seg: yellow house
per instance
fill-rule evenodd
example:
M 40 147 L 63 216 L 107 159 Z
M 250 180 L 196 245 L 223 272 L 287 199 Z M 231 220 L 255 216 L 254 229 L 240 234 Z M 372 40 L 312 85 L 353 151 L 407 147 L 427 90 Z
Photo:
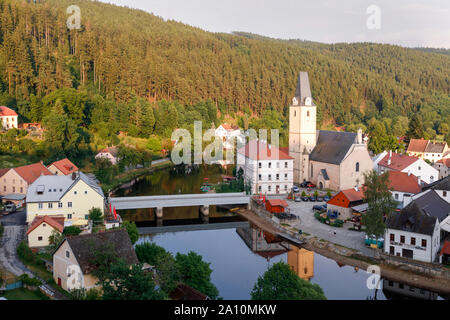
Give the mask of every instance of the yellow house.
M 49 239 L 55 229 L 58 233 L 62 233 L 64 228 L 64 216 L 36 216 L 27 231 L 28 245 L 31 248 L 35 248 L 50 246 Z
M 94 233 L 75 236 L 65 238 L 53 254 L 53 277 L 56 283 L 64 289 L 68 291 L 75 289 L 84 288 L 88 290 L 97 286 L 97 279 L 92 273 L 95 269 L 93 262 L 96 252 L 104 250 L 106 244 L 111 247 L 118 258 L 122 258 L 130 265 L 137 264 L 138 260 L 126 229 L 115 229 L 98 233 Z
M 50 171 L 56 175 L 69 175 L 79 170 L 77 166 L 70 161 L 69 159 L 65 158 L 54 162 L 47 167 L 49 171 Z
M 58 176 L 54 175 L 48 176 L 41 176 L 28 188 L 26 200 L 27 214 L 27 223 L 31 223 L 36 216 L 42 216 L 46 215 L 50 216 L 61 215 L 65 216 L 65 225 L 86 225 L 88 221 L 88 217 L 89 211 L 93 208 L 99 208 L 104 214 L 104 195 L 101 188 L 87 176 L 81 172 L 77 172 L 67 176 Z

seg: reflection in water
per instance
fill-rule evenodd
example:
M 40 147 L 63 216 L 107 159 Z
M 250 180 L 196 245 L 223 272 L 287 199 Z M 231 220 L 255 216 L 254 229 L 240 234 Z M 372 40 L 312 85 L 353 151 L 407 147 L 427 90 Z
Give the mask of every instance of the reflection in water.
M 292 244 L 291 249 L 288 253 L 287 261 L 291 268 L 294 272 L 296 274 L 301 278 L 306 280 L 310 280 L 314 275 L 314 252 L 301 248 L 296 247 Z
M 383 292 L 388 299 L 399 299 L 403 300 L 408 299 L 433 300 L 438 300 L 438 294 L 427 290 L 411 286 L 389 280 L 385 279 L 383 281 Z

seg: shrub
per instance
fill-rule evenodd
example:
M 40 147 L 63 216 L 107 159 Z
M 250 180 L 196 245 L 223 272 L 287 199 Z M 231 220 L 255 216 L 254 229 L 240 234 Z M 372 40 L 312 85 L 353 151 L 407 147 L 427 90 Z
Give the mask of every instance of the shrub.
M 29 286 L 33 286 L 37 287 L 42 285 L 42 283 L 39 279 L 30 277 L 26 274 L 22 274 L 19 278 L 22 282 L 25 285 Z
M 79 227 L 75 226 L 67 226 L 69 227 L 65 227 L 63 231 L 63 235 L 69 236 L 74 235 L 79 235 L 81 233 L 81 229 Z
M 17 253 L 19 257 L 20 258 L 27 263 L 35 264 L 37 261 L 36 257 L 28 246 L 25 241 L 22 241 L 17 248 Z

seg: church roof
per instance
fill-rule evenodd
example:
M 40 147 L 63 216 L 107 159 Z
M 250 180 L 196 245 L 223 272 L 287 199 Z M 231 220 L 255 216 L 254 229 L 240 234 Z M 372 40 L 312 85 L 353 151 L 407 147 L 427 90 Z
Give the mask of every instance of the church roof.
M 322 162 L 339 165 L 343 161 L 345 156 L 356 141 L 357 134 L 352 132 L 344 132 L 330 131 L 320 130 L 318 133 L 318 137 L 317 142 L 315 147 L 312 151 L 309 158 L 313 161 Z
M 308 72 L 301 72 L 300 71 L 296 89 L 295 96 L 298 100 L 300 103 L 300 105 L 304 105 L 305 99 L 308 97 L 312 98 L 312 97 L 309 80 Z

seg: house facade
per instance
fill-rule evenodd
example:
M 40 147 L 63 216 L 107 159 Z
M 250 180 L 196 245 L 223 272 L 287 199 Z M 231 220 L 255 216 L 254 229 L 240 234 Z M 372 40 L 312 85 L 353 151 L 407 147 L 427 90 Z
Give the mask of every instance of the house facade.
M 439 173 L 439 179 L 445 178 L 446 177 L 450 175 L 450 158 L 445 158 L 440 160 L 439 160 L 434 163 L 433 162 L 433 166 Z
M 416 157 L 411 156 L 404 154 L 400 154 L 390 151 L 378 162 L 377 171 L 380 175 L 381 174 L 387 171 L 398 171 L 407 173 L 411 174 L 415 176 L 422 182 L 428 184 L 438 180 L 439 172 L 434 168 L 423 160 Z
M 68 291 L 72 289 L 84 288 L 88 290 L 97 286 L 98 279 L 91 273 L 96 269 L 93 261 L 96 252 L 100 251 L 104 248 L 103 245 L 107 244 L 111 246 L 117 257 L 121 258 L 130 265 L 137 264 L 138 260 L 127 232 L 125 229 L 116 229 L 108 231 L 74 236 L 65 238 L 53 254 L 53 277 L 56 283 L 64 289 Z
M 252 193 L 277 194 L 285 194 L 291 191 L 293 184 L 293 158 L 289 156 L 284 149 L 269 145 L 264 142 L 257 140 L 251 140 L 246 146 L 238 150 L 237 157 L 237 171 L 242 167 L 244 174 L 244 181 L 250 184 Z
M 95 157 L 95 159 L 108 159 L 113 165 L 117 164 L 118 160 L 118 148 L 116 147 L 109 147 L 99 151 Z
M 18 128 L 18 114 L 13 110 L 5 106 L 0 106 L 0 129 L 4 129 L 8 130 L 14 128 Z
M 364 172 L 373 169 L 373 162 L 369 155 L 366 144 L 363 138 L 362 129 L 356 133 L 320 130 L 316 131 L 316 106 L 313 101 L 307 72 L 300 72 L 296 92 L 289 110 L 289 154 L 294 160 L 294 183 L 299 184 L 305 181 L 311 181 L 322 189 L 341 190 L 361 186 L 364 182 Z
M 0 179 L 0 195 L 8 195 L 15 194 L 26 195 L 29 187 L 33 182 L 41 176 L 48 176 L 53 174 L 44 166 L 42 162 L 33 164 L 9 169 Z
M 55 229 L 55 231 L 61 234 L 64 228 L 64 216 L 60 215 L 61 216 L 38 216 L 33 220 L 28 229 L 26 233 L 28 240 L 28 246 L 31 248 L 38 248 L 45 247 L 50 245 L 49 239 Z
M 405 207 L 405 199 L 409 198 L 415 194 L 419 193 L 423 190 L 419 184 L 418 178 L 412 174 L 398 171 L 389 171 L 389 185 L 388 185 L 394 199 L 394 200 L 398 202 L 401 208 Z M 408 203 L 411 201 L 406 201 Z
M 362 190 L 358 188 L 349 189 L 343 190 L 338 193 L 332 198 L 327 202 L 327 210 L 334 211 L 338 211 L 338 219 L 345 220 L 351 218 L 353 215 L 353 211 L 352 207 L 357 206 L 363 204 L 364 194 Z
M 434 163 L 442 159 L 445 153 L 449 150 L 448 146 L 446 142 L 434 142 L 429 140 L 419 139 L 411 139 L 411 140 L 408 146 L 407 153 L 408 155 L 418 157 L 419 159 L 428 160 Z
M 104 195 L 102 189 L 91 179 L 81 172 L 77 172 L 69 176 L 44 176 L 39 178 L 32 184 L 28 190 L 26 199 L 27 217 L 26 221 L 29 223 L 37 216 L 50 215 L 48 216 L 63 215 L 65 218 L 65 225 L 87 225 L 89 212 L 93 208 L 99 208 L 104 214 Z

